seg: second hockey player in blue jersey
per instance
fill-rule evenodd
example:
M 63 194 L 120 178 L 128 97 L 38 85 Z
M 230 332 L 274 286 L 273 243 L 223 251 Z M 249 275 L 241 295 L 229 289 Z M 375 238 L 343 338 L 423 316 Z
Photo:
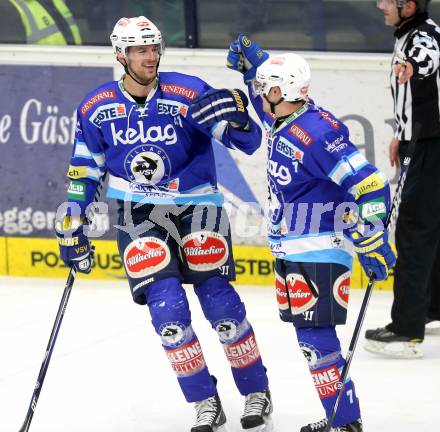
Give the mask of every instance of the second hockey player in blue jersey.
M 242 34 L 231 46 L 227 66 L 243 73 L 256 111 L 265 128 L 268 160 L 267 173 L 270 197 L 269 226 L 269 241 L 272 252 L 275 256 L 276 290 L 281 320 L 294 323 L 299 344 L 307 360 L 314 383 L 328 418 L 334 405 L 340 373 L 345 363 L 335 327 L 346 322 L 353 251 L 357 252 L 361 264 L 367 273 L 373 272 L 377 280 L 385 279 L 395 260 L 383 224 L 390 206 L 389 182 L 380 171 L 368 162 L 350 140 L 348 128 L 329 112 L 313 103 L 308 97 L 311 74 L 308 63 L 300 55 L 289 53 L 270 57 L 255 43 Z M 359 404 L 353 381 L 349 378 L 345 384 L 332 431 L 361 432 L 362 426 Z M 324 420 L 302 427 L 301 432 L 322 432 L 328 422 Z
M 93 251 L 85 234 L 87 210 L 92 203 L 104 174 L 109 173 L 108 197 L 119 201 L 118 245 L 134 301 L 149 308 L 153 326 L 160 337 L 168 359 L 175 373 L 186 400 L 196 404 L 197 420 L 191 432 L 217 431 L 226 421 L 213 377 L 209 373 L 199 341 L 192 327 L 189 305 L 182 283 L 193 284 L 205 316 L 219 336 L 239 391 L 245 398 L 245 409 L 241 418 L 242 428 L 263 431 L 272 409 L 267 376 L 251 324 L 247 320 L 245 307 L 231 283 L 235 278 L 232 244 L 228 218 L 222 206 L 223 198 L 217 189 L 215 162 L 211 140 L 216 139 L 227 147 L 237 148 L 251 155 L 261 143 L 261 130 L 246 112 L 247 98 L 242 91 L 224 89 L 216 90 L 197 77 L 171 72 L 157 72 L 164 49 L 162 35 L 152 21 L 142 17 L 119 19 L 111 36 L 117 60 L 124 66 L 125 74 L 120 80 L 107 83 L 88 94 L 79 106 L 77 113 L 78 125 L 68 174 L 70 185 L 68 193 L 71 209 L 58 230 L 61 255 L 65 264 L 85 273 L 90 271 Z M 151 369 L 144 358 L 132 362 L 141 375 Z

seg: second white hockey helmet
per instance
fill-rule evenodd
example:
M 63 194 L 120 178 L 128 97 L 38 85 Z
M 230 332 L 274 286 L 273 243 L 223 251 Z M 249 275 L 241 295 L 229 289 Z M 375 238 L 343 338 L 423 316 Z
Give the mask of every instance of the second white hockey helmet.
M 255 80 L 253 84 L 255 93 L 258 94 L 268 95 L 271 88 L 276 87 L 280 88 L 284 101 L 293 102 L 307 99 L 311 77 L 311 73 L 309 65 L 303 57 L 294 53 L 285 53 L 283 54 L 271 56 L 257 68 Z
M 152 21 L 143 16 L 128 18 L 121 18 L 116 24 L 110 37 L 113 48 L 116 54 L 121 53 L 125 58 L 127 55 L 127 48 L 131 46 L 152 45 L 159 45 L 159 54 L 162 55 L 164 51 L 165 47 L 161 32 Z

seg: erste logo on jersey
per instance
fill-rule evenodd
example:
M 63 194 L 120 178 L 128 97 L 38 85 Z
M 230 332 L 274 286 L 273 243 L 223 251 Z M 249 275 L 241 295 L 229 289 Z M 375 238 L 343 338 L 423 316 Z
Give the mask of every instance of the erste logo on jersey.
M 188 106 L 180 102 L 166 99 L 157 99 L 157 111 L 159 115 L 168 115 L 176 116 L 180 115 L 186 118 Z
M 161 89 L 163 93 L 168 94 L 173 94 L 177 95 L 182 96 L 190 100 L 191 100 L 195 99 L 198 95 L 198 93 L 194 90 L 190 88 L 173 84 L 160 84 Z
M 116 99 L 116 94 L 114 90 L 107 90 L 99 93 L 95 95 L 90 98 L 81 106 L 80 111 L 82 115 L 84 115 L 96 104 L 103 100 L 110 99 Z
M 208 271 L 217 269 L 226 263 L 229 257 L 229 252 L 228 245 L 225 238 L 221 234 L 208 231 L 201 231 L 186 235 L 182 240 L 183 246 L 183 251 L 185 255 L 186 261 L 190 269 L 196 271 Z
M 350 280 L 351 272 L 347 271 L 341 275 L 337 278 L 333 285 L 333 295 L 335 299 L 339 305 L 346 309 L 348 308 L 349 295 L 350 289 Z
M 301 274 L 291 273 L 286 276 L 286 284 L 290 299 L 291 311 L 293 315 L 297 315 L 302 313 L 310 309 L 315 305 L 318 300 L 318 298 L 314 296 L 309 286 Z M 315 282 L 311 280 L 313 286 L 318 294 L 319 296 L 319 291 L 317 286 Z
M 173 125 L 169 124 L 162 128 L 162 126 L 151 126 L 146 129 L 143 121 L 139 120 L 137 123 L 137 128 L 130 127 L 117 130 L 113 121 L 110 125 L 112 135 L 113 143 L 116 147 L 118 144 L 127 145 L 141 143 L 143 144 L 161 142 L 167 145 L 171 145 L 177 143 L 177 135 Z
M 276 151 L 282 154 L 291 159 L 295 159 L 299 161 L 299 162 L 303 162 L 304 154 L 304 152 L 297 147 L 286 139 L 284 137 L 280 136 L 277 142 L 275 147 Z
M 160 182 L 165 177 L 169 177 L 171 170 L 171 163 L 166 152 L 157 146 L 149 145 L 145 146 L 139 146 L 132 150 L 126 157 L 124 162 L 127 178 L 136 185 L 154 185 Z
M 154 237 L 143 237 L 132 241 L 125 249 L 124 254 L 124 263 L 128 275 L 133 278 L 139 278 L 148 276 L 157 272 L 165 268 L 170 263 L 170 250 L 164 241 Z
M 116 103 L 104 105 L 98 107 L 90 117 L 89 121 L 93 123 L 95 126 L 100 127 L 103 122 L 120 118 L 127 117 L 126 108 L 124 104 Z

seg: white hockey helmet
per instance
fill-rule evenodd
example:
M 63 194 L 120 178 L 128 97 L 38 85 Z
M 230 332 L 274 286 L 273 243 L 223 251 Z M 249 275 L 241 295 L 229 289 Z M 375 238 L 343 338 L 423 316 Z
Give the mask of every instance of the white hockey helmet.
M 279 87 L 281 91 L 283 99 L 289 102 L 293 102 L 307 99 L 311 77 L 311 73 L 309 65 L 303 57 L 297 54 L 291 53 L 285 53 L 283 54 L 271 56 L 257 68 L 255 81 L 253 83 L 255 93 L 258 94 L 268 95 L 272 87 Z
M 127 48 L 131 46 L 154 45 L 159 45 L 159 54 L 162 55 L 165 49 L 165 45 L 160 31 L 152 21 L 143 16 L 137 16 L 139 17 L 127 18 L 123 18 L 119 19 L 114 28 L 110 38 L 113 48 L 116 54 L 121 53 L 125 58 L 127 55 Z

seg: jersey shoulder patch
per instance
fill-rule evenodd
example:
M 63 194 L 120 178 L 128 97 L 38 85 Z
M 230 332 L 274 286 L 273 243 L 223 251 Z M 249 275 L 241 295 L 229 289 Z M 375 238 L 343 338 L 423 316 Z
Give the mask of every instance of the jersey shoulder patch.
M 159 76 L 159 82 L 162 93 L 169 97 L 184 101 L 187 103 L 192 101 L 205 92 L 211 87 L 208 84 L 199 78 L 194 76 L 173 72 L 161 72 Z
M 79 111 L 81 115 L 85 117 L 91 114 L 97 106 L 99 106 L 102 102 L 115 101 L 117 98 L 117 83 L 113 80 L 112 82 L 106 83 L 87 94 L 79 106 Z

